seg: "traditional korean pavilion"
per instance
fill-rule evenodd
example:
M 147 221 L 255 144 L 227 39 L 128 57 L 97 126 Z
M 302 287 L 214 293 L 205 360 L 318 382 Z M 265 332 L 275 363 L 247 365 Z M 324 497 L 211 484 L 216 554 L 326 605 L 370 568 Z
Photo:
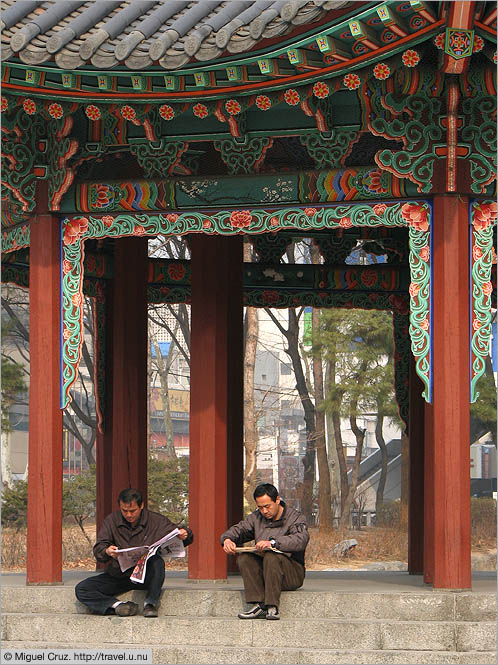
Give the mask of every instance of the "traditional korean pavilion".
M 471 588 L 469 441 L 469 406 L 476 398 L 489 347 L 493 282 L 493 234 L 496 227 L 496 2 L 294 0 L 217 1 L 7 0 L 2 2 L 2 281 L 29 287 L 31 376 L 29 418 L 28 584 L 61 582 L 62 410 L 69 402 L 82 350 L 82 295 L 96 298 L 97 492 L 98 521 L 114 508 L 118 490 L 128 486 L 147 487 L 147 302 L 191 302 L 190 524 L 197 535 L 188 560 L 192 579 L 223 579 L 228 572 L 218 535 L 242 515 L 243 418 L 242 413 L 243 306 L 376 308 L 392 312 L 396 346 L 396 395 L 410 440 L 409 572 L 419 574 L 436 589 Z M 147 239 L 160 235 L 185 235 L 191 252 L 189 261 L 148 258 Z M 325 262 L 319 265 L 281 263 L 288 244 L 300 237 L 313 238 Z M 388 261 L 369 266 L 351 265 L 345 261 L 357 243 Z M 243 263 L 243 236 L 249 237 L 260 261 Z

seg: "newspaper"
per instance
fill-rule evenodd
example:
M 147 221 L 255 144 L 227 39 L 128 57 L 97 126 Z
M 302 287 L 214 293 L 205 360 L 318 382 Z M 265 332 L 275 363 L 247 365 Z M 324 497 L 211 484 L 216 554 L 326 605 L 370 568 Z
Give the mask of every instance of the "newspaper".
M 149 558 L 157 553 L 160 548 L 162 557 L 180 558 L 185 557 L 185 549 L 182 541 L 178 536 L 180 532 L 178 528 L 176 528 L 161 539 L 150 545 L 116 550 L 118 561 L 122 572 L 123 572 L 134 566 L 133 572 L 130 577 L 131 581 L 137 583 L 143 583 L 145 578 L 147 562 Z
M 269 552 L 269 551 L 277 553 L 283 554 L 288 557 L 291 557 L 291 554 L 287 552 L 284 552 L 276 548 L 270 547 L 263 550 L 259 550 L 254 546 L 244 546 L 240 547 L 236 547 L 235 550 L 236 554 L 247 552 L 258 554 L 262 555 L 265 552 Z

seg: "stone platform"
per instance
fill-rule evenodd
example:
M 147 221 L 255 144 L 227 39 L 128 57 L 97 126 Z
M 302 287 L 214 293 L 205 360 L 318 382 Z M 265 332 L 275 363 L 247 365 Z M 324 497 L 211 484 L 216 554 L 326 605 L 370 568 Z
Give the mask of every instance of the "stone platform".
M 126 618 L 92 616 L 74 598 L 74 585 L 90 573 L 65 571 L 63 586 L 26 586 L 24 574 L 2 574 L 3 648 L 152 648 L 154 663 L 223 664 L 227 663 L 268 664 L 368 664 L 393 663 L 462 664 L 483 665 L 496 662 L 496 575 L 488 572 L 474 572 L 472 591 L 461 592 L 435 591 L 423 584 L 422 577 L 400 572 L 310 571 L 301 590 L 282 593 L 280 622 L 237 620 L 236 615 L 244 605 L 241 577 L 233 576 L 225 583 L 188 581 L 186 573 L 168 572 L 158 619 L 146 619 L 140 616 Z M 123 599 L 132 599 L 143 605 L 143 591 L 123 594 Z

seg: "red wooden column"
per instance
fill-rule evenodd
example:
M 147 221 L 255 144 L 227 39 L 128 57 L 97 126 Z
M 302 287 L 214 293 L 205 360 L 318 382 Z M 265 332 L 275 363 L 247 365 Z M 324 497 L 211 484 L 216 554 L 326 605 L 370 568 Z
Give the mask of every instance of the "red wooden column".
M 466 197 L 451 195 L 435 195 L 434 201 L 433 248 L 433 365 L 434 387 L 433 399 L 434 539 L 434 588 L 449 589 L 467 589 L 471 587 L 470 503 L 470 468 L 469 439 L 470 426 L 469 395 L 469 261 L 468 201 Z
M 132 487 L 139 489 L 147 497 L 147 456 L 148 452 L 147 429 L 147 284 L 148 253 L 146 238 L 125 237 L 115 240 L 111 325 L 112 329 L 112 460 L 111 491 L 113 506 L 116 506 L 117 496 L 122 489 Z
M 61 268 L 60 264 L 61 246 L 59 218 L 50 214 L 37 214 L 31 224 L 30 233 L 30 376 L 29 421 L 28 511 L 27 522 L 27 584 L 62 583 L 62 412 L 60 408 L 61 356 L 60 316 L 61 302 L 60 282 Z
M 408 514 L 408 573 L 413 574 L 422 574 L 424 569 L 424 436 L 424 400 L 422 396 L 423 385 L 416 373 L 414 357 L 410 355 L 409 380 L 409 491 Z
M 240 238 L 228 238 L 220 236 L 207 237 L 199 235 L 190 237 L 191 255 L 192 291 L 190 450 L 190 470 L 189 523 L 194 531 L 196 540 L 189 550 L 189 577 L 193 579 L 225 579 L 227 572 L 226 556 L 219 543 L 219 537 L 228 525 L 228 513 L 235 517 L 234 502 L 227 506 L 228 477 L 227 468 L 228 460 L 240 467 L 240 453 L 233 455 L 228 453 L 229 443 L 233 444 L 240 435 L 240 415 L 238 428 L 229 423 L 229 410 L 240 393 L 240 377 L 237 378 L 236 392 L 229 396 L 232 388 L 228 381 L 231 375 L 232 331 L 242 326 L 240 303 L 232 311 L 231 304 L 240 288 L 241 280 L 235 278 L 234 267 L 242 270 Z M 239 348 L 241 344 L 234 341 L 234 346 Z
M 434 574 L 434 431 L 433 427 L 434 415 L 434 409 L 432 404 L 425 403 L 424 410 L 424 437 L 425 441 L 424 454 L 424 570 L 424 582 L 427 584 L 433 584 Z
M 105 412 L 104 432 L 97 431 L 96 442 L 96 521 L 97 531 L 99 530 L 105 517 L 116 508 L 116 497 L 112 495 L 112 486 L 109 480 L 112 476 L 112 468 L 113 398 L 113 295 L 110 283 L 105 290 L 105 340 L 100 340 L 105 346 L 105 395 L 100 397 L 104 401 Z M 98 334 L 97 328 L 94 334 Z

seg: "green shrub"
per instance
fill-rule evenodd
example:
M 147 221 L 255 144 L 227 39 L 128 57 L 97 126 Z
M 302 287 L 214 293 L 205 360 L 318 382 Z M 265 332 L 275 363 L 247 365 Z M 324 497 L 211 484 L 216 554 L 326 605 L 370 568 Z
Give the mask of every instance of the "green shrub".
M 26 480 L 19 480 L 14 483 L 13 487 L 6 486 L 2 492 L 2 509 L 1 520 L 2 526 L 9 526 L 18 529 L 26 526 L 27 520 L 27 507 L 28 485 Z

